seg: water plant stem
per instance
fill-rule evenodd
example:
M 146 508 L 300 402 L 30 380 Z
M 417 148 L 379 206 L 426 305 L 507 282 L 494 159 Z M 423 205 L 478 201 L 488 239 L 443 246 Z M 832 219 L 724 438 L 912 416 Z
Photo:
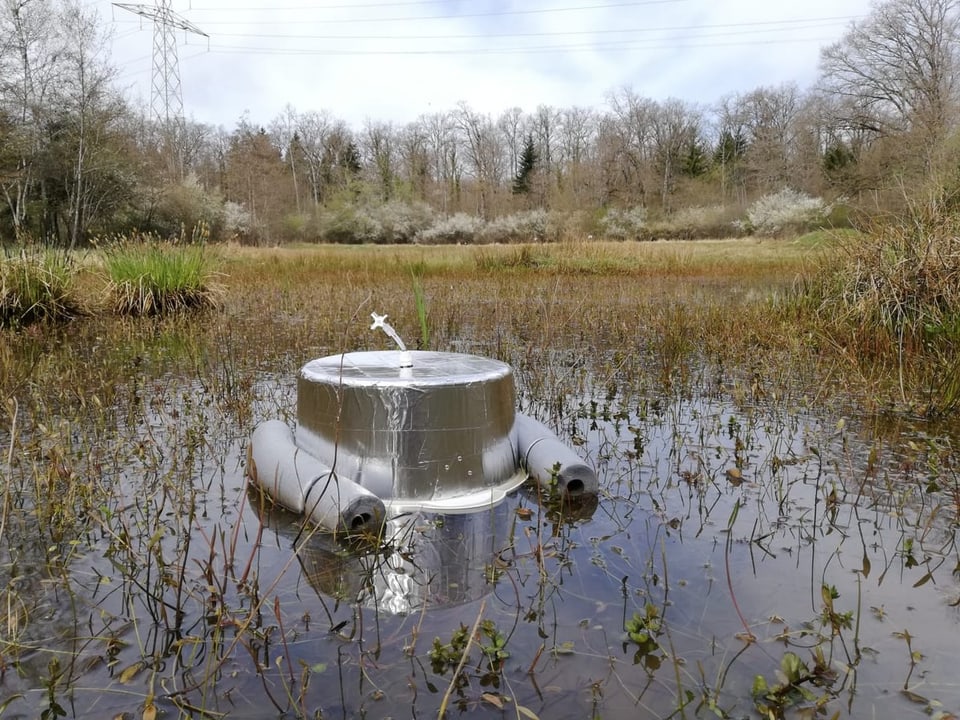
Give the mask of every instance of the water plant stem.
M 473 626 L 468 636 L 467 641 L 459 662 L 452 675 L 451 680 L 444 695 L 438 711 L 438 720 L 442 720 L 446 715 L 449 699 L 456 685 L 458 679 L 468 658 L 470 650 L 475 638 L 485 610 L 486 598 L 480 601 L 480 607 Z

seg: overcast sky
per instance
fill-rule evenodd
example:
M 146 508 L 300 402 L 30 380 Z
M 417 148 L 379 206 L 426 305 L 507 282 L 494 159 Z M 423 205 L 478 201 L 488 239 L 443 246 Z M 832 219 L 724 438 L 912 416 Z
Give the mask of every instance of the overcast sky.
M 609 92 L 627 85 L 642 96 L 660 100 L 673 97 L 709 105 L 727 94 L 793 81 L 805 89 L 815 81 L 820 48 L 840 38 L 851 21 L 865 17 L 871 0 L 660 0 L 621 2 L 611 0 L 197 0 L 170 0 L 171 10 L 210 37 L 179 30 L 175 32 L 186 117 L 232 129 L 245 111 L 254 123 L 266 125 L 290 103 L 297 111 L 326 110 L 358 129 L 368 119 L 407 123 L 422 114 L 452 110 L 461 101 L 493 116 L 515 105 L 530 113 L 539 105 L 605 107 Z M 93 1 L 103 21 L 113 29 L 112 57 L 129 98 L 149 106 L 152 68 L 153 22 L 102 0 Z M 152 1 L 139 7 L 156 9 Z

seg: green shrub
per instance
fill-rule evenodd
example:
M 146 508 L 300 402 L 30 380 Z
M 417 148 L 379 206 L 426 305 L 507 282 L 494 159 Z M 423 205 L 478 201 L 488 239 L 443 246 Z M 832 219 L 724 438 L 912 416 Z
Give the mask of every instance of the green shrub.
M 65 252 L 47 251 L 31 253 L 22 250 L 18 255 L 4 256 L 0 261 L 0 327 L 18 327 L 42 320 L 63 321 L 80 314 L 81 308 L 72 291 L 74 272 L 70 259 Z
M 108 293 L 114 310 L 120 314 L 139 316 L 160 316 L 192 310 L 218 307 L 223 290 L 216 281 L 217 273 L 212 267 L 211 254 L 204 244 L 182 244 L 160 241 L 150 235 L 134 240 L 124 239 L 103 249 L 103 256 L 108 278 Z
M 224 202 L 218 190 L 205 188 L 192 173 L 178 183 L 170 183 L 162 186 L 149 200 L 148 207 L 142 211 L 144 216 L 137 221 L 135 227 L 144 232 L 149 232 L 164 238 L 174 238 L 183 234 L 185 228 L 191 228 L 201 224 L 209 229 L 213 237 L 218 238 L 226 232 Z

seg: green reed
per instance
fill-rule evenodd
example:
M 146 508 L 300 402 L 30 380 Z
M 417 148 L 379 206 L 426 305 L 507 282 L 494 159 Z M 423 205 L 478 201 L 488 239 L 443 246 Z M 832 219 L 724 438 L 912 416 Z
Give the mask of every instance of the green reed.
M 61 321 L 73 318 L 83 311 L 74 289 L 75 266 L 71 258 L 66 252 L 21 250 L 18 254 L 0 256 L 0 327 L 20 327 L 42 320 Z
M 103 260 L 108 278 L 107 292 L 112 307 L 117 314 L 139 316 L 161 316 L 218 307 L 223 291 L 216 268 L 216 258 L 210 248 L 203 244 L 176 244 L 147 238 L 142 240 L 125 240 L 103 248 Z

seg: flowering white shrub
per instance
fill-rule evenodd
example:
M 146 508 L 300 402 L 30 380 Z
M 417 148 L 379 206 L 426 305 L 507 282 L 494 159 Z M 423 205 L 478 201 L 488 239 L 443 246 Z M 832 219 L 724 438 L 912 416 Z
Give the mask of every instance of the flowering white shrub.
M 822 222 L 831 211 L 831 206 L 819 198 L 812 197 L 802 192 L 786 188 L 778 192 L 760 197 L 747 211 L 747 219 L 748 227 L 758 234 L 777 234 L 789 227 L 799 227 Z
M 638 237 L 646 222 L 647 212 L 645 207 L 638 206 L 625 210 L 610 207 L 600 219 L 599 225 L 603 234 L 607 239 L 618 240 L 634 239 Z
M 458 243 L 468 243 L 473 242 L 479 238 L 484 229 L 485 223 L 481 218 L 463 213 L 457 213 L 451 216 L 439 220 L 430 227 L 418 233 L 416 237 L 416 242 L 427 244 Z
M 547 211 L 542 209 L 535 209 L 499 217 L 487 224 L 482 233 L 483 240 L 487 242 L 503 243 L 514 242 L 540 242 L 545 240 L 549 217 Z
M 418 233 L 430 227 L 434 219 L 434 213 L 431 207 L 425 203 L 419 202 L 410 204 L 399 201 L 391 201 L 368 211 L 380 227 L 380 237 L 374 242 L 389 243 L 406 243 L 413 242 Z
M 318 229 L 321 240 L 325 242 L 351 244 L 375 243 L 382 233 L 382 225 L 363 208 L 347 204 L 323 212 L 318 219 Z
M 225 201 L 222 207 L 222 216 L 223 228 L 227 236 L 232 238 L 243 237 L 249 234 L 251 230 L 252 220 L 251 214 L 244 205 L 230 201 Z

